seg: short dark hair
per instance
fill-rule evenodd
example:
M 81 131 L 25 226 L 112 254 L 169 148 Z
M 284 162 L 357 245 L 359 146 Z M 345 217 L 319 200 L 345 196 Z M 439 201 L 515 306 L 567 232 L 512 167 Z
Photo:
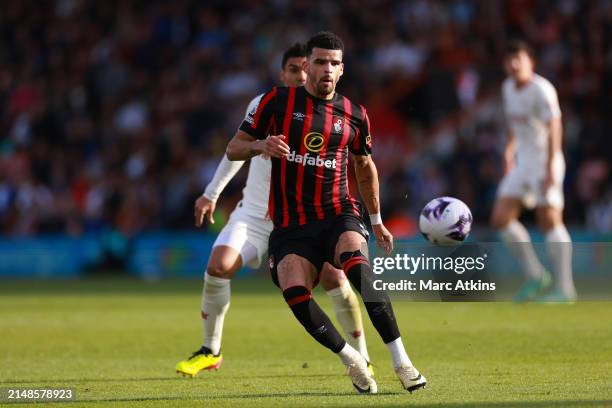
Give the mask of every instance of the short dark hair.
M 311 56 L 313 48 L 319 48 L 329 50 L 340 50 L 344 53 L 344 44 L 341 38 L 335 34 L 331 32 L 327 31 L 320 31 L 309 39 L 306 45 L 306 52 L 307 56 Z
M 535 56 L 532 47 L 528 45 L 525 41 L 521 40 L 512 40 L 507 44 L 505 52 L 506 56 L 524 51 L 525 51 L 532 60 Z
M 306 46 L 302 43 L 295 43 L 289 48 L 285 51 L 282 57 L 282 61 L 281 68 L 284 69 L 287 62 L 290 58 L 301 57 L 306 57 Z

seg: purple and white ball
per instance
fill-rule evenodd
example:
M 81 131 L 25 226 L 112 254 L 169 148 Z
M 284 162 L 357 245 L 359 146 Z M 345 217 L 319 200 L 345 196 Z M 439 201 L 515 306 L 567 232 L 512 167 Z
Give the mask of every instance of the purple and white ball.
M 424 237 L 433 244 L 446 246 L 453 245 L 459 245 L 467 238 L 470 232 L 473 220 L 471 212 L 467 205 L 460 200 L 452 197 L 440 197 L 432 200 L 425 206 L 421 212 L 419 220 L 419 228 Z

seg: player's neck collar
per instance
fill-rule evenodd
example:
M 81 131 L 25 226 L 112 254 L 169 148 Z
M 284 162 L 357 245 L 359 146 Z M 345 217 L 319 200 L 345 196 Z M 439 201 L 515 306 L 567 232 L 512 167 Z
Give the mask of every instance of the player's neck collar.
M 323 99 L 318 97 L 314 95 L 309 92 L 308 91 L 304 85 L 302 88 L 308 97 L 312 98 L 315 102 L 320 103 L 331 103 L 335 101 L 336 101 L 339 96 L 338 92 L 334 90 L 334 96 L 330 99 Z
M 524 89 L 530 85 L 533 81 L 535 77 L 535 73 L 533 73 L 527 80 L 520 82 L 515 79 L 514 80 L 514 84 L 516 89 L 520 90 Z

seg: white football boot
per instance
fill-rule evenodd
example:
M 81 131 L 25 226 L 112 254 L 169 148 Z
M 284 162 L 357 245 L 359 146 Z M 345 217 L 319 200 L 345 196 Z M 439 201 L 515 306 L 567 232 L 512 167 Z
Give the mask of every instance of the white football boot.
M 369 370 L 367 361 L 359 354 L 359 358 L 354 359 L 352 363 L 347 365 L 347 374 L 351 379 L 354 387 L 357 392 L 362 393 L 377 394 L 377 385 Z
M 401 382 L 404 388 L 411 393 L 421 388 L 425 388 L 427 381 L 425 377 L 413 366 L 402 366 L 400 367 L 396 367 L 395 371 Z

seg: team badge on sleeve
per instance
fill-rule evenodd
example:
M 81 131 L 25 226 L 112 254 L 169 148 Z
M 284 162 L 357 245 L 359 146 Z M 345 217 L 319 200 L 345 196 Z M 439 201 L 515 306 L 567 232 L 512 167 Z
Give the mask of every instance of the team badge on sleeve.
M 252 101 L 251 102 L 247 109 L 247 113 L 244 120 L 251 125 L 255 124 L 254 123 L 254 118 L 255 116 L 260 103 L 261 98 L 258 97 Z

